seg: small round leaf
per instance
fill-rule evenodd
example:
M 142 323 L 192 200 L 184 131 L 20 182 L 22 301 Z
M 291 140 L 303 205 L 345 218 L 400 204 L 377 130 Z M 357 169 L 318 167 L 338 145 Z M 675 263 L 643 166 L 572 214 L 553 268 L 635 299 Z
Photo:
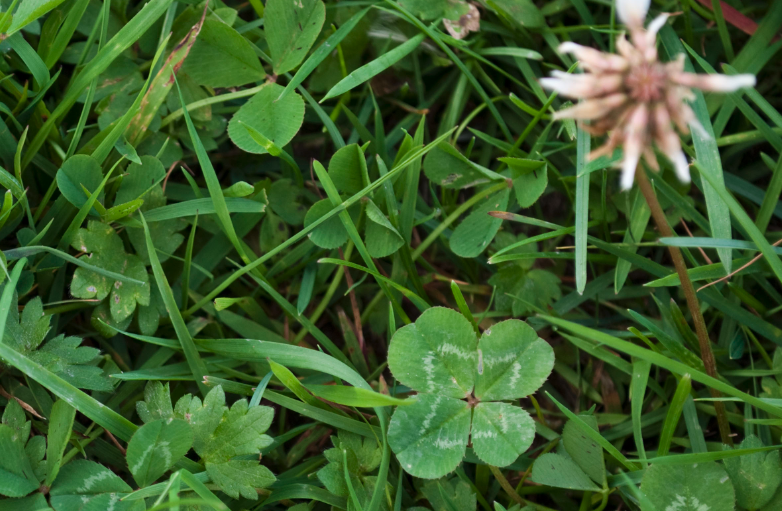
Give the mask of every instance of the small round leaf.
M 473 448 L 477 456 L 488 464 L 496 466 L 506 466 L 511 464 L 524 452 L 530 447 L 535 435 L 535 424 L 529 414 L 521 408 L 500 402 L 484 402 L 477 405 L 474 410 L 471 437 Z
M 509 400 L 521 398 L 533 393 L 544 383 L 553 369 L 554 361 L 554 353 L 552 347 L 545 341 L 537 336 L 535 330 L 521 320 L 509 320 L 497 324 L 485 331 L 479 342 L 479 348 L 481 355 L 476 382 L 475 395 L 482 400 Z
M 439 307 L 434 307 L 427 310 L 412 324 L 399 329 L 392 338 L 388 356 L 389 367 L 397 380 L 410 387 L 421 392 L 428 392 L 459 399 L 468 396 L 472 391 L 478 359 L 476 348 L 476 337 L 471 323 L 455 310 Z
M 417 477 L 429 479 L 439 478 L 453 471 L 462 460 L 466 449 L 470 426 L 470 409 L 466 401 L 430 394 L 419 394 L 417 402 L 410 406 L 397 408 L 389 425 L 388 438 L 390 444 L 405 471 Z
M 235 113 L 228 125 L 228 134 L 232 141 L 241 149 L 249 153 L 266 154 L 267 150 L 253 139 L 242 123 L 255 129 L 280 148 L 288 144 L 300 129 L 303 122 L 305 108 L 303 99 L 297 94 L 289 94 L 280 101 L 276 101 L 284 90 L 283 86 L 273 83 L 267 83 L 262 89 Z

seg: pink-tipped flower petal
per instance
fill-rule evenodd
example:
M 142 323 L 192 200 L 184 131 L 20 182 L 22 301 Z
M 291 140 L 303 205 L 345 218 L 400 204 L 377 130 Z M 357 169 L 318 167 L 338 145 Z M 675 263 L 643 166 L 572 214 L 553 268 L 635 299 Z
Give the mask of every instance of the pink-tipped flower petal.
M 650 0 L 616 0 L 616 10 L 619 20 L 630 28 L 638 28 L 642 27 L 651 3 Z
M 561 53 L 568 53 L 574 55 L 582 67 L 595 71 L 614 72 L 624 72 L 628 67 L 628 63 L 622 56 L 607 53 L 571 42 L 563 42 L 558 49 Z
M 627 100 L 626 94 L 614 94 L 603 98 L 588 100 L 567 109 L 554 113 L 554 119 L 557 120 L 568 118 L 579 120 L 592 120 L 600 118 L 606 115 L 613 110 L 623 105 Z
M 624 160 L 622 164 L 621 186 L 623 190 L 628 190 L 633 186 L 635 172 L 640 160 L 644 147 L 644 135 L 649 118 L 646 105 L 641 104 L 631 113 L 626 129 L 624 148 Z
M 674 166 L 675 171 L 679 180 L 685 183 L 690 183 L 689 163 L 682 149 L 679 138 L 673 130 L 671 123 L 671 117 L 667 108 L 663 105 L 658 105 L 654 111 L 654 122 L 656 133 L 656 142 L 658 146 Z
M 704 91 L 728 93 L 747 87 L 754 87 L 756 83 L 756 79 L 754 75 L 747 74 L 731 76 L 718 74 L 705 75 L 685 72 L 686 73 L 675 73 L 671 75 L 671 80 L 675 83 L 682 86 L 692 88 L 696 88 Z

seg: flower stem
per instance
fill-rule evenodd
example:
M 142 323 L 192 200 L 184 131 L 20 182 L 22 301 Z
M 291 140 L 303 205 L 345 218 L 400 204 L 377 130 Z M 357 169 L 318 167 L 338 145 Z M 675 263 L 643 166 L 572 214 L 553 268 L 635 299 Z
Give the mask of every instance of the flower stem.
M 702 315 L 698 298 L 688 274 L 686 265 L 680 249 L 670 245 L 668 248 L 681 284 L 693 321 L 701 352 L 701 357 L 707 374 L 712 377 L 718 378 L 716 365 L 705 321 Z M 673 232 L 668 223 L 664 212 L 658 200 L 655 192 L 643 168 L 639 165 L 636 172 L 636 180 L 643 195 L 651 211 L 652 216 L 662 237 L 674 237 Z M 728 445 L 733 445 L 729 424 L 724 404 L 720 401 L 715 401 L 714 403 L 718 425 L 722 442 Z M 713 398 L 720 398 L 720 393 L 711 387 L 710 391 Z

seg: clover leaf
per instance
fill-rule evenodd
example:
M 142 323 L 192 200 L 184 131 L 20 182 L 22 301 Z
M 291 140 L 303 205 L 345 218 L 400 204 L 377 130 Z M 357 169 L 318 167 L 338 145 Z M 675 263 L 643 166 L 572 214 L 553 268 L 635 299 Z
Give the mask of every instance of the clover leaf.
M 603 449 L 592 441 L 583 430 L 583 426 L 573 421 L 568 421 L 563 430 L 561 448 L 559 453 L 545 453 L 536 460 L 530 477 L 533 482 L 553 487 L 575 490 L 596 492 L 607 488 L 607 484 Z M 594 415 L 583 414 L 578 417 L 588 426 L 597 431 L 599 426 Z
M 141 285 L 113 280 L 82 267 L 75 269 L 70 291 L 74 297 L 85 299 L 95 298 L 99 300 L 109 298 L 108 304 L 113 322 L 122 322 L 132 315 L 138 305 L 150 305 L 150 288 L 148 274 L 144 265 L 139 257 L 125 252 L 123 242 L 111 226 L 97 221 L 89 221 L 87 229 L 79 229 L 71 243 L 72 247 L 88 254 L 89 263 L 100 268 L 121 274 L 146 283 Z
M 464 316 L 450 309 L 432 308 L 422 314 L 415 323 L 399 329 L 392 338 L 388 358 L 390 369 L 398 381 L 419 392 L 417 402 L 411 406 L 398 408 L 392 418 L 389 429 L 389 442 L 405 470 L 416 477 L 431 479 L 443 476 L 454 470 L 463 459 L 469 438 L 477 456 L 487 463 L 497 466 L 508 466 L 532 444 L 535 430 L 533 420 L 525 410 L 505 402 L 522 398 L 536 391 L 545 381 L 553 368 L 554 356 L 551 346 L 537 336 L 536 331 L 521 320 L 509 320 L 494 325 L 478 339 L 472 325 Z
M 67 466 L 67 470 L 62 470 L 52 486 L 50 493 L 51 506 L 57 511 L 63 511 L 75 509 L 94 510 L 103 509 L 117 511 L 139 511 L 144 509 L 144 501 L 132 500 L 122 500 L 123 496 L 132 492 L 132 488 L 110 469 L 92 461 L 80 459 L 70 462 Z
M 138 199 L 143 199 L 144 203 L 139 209 L 144 212 L 165 206 L 168 201 L 160 183 L 165 176 L 166 171 L 162 164 L 157 158 L 150 156 L 141 156 L 141 164 L 134 163 L 129 166 L 127 173 L 119 187 L 114 204 L 123 204 Z M 180 218 L 149 222 L 150 234 L 159 252 L 158 256 L 161 263 L 165 262 L 177 249 L 184 242 L 184 237 L 180 232 L 187 226 L 187 222 Z M 146 267 L 150 265 L 143 227 L 127 227 L 128 237 L 138 256 Z
M 648 498 L 651 505 L 657 510 L 696 511 L 734 511 L 736 502 L 736 495 L 730 478 L 724 467 L 716 462 L 712 461 L 704 463 L 673 465 L 652 464 L 644 474 L 640 489 Z
M 735 490 L 737 503 L 743 508 L 750 510 L 760 509 L 771 501 L 782 481 L 782 469 L 778 450 L 769 452 L 760 452 L 732 458 L 727 458 L 724 464 Z M 763 448 L 764 444 L 757 436 L 747 435 L 738 448 L 743 449 L 754 449 Z M 724 449 L 732 449 L 725 445 Z

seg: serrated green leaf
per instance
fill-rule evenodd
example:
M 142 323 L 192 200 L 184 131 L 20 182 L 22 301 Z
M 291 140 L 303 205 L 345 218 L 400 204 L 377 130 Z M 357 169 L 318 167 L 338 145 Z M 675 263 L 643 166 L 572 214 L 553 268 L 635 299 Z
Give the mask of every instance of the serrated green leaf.
M 122 495 L 131 493 L 131 487 L 109 469 L 97 463 L 87 460 L 76 460 L 69 463 L 66 470 L 61 470 L 50 491 L 50 502 L 55 511 L 103 511 L 110 509 L 117 511 L 136 511 L 144 509 L 143 503 L 134 501 L 125 501 L 121 500 Z
M 76 269 L 71 285 L 71 293 L 78 298 L 103 300 L 108 297 L 108 306 L 113 320 L 118 323 L 123 322 L 133 314 L 137 305 L 149 305 L 150 293 L 149 276 L 140 257 L 126 253 L 121 239 L 109 225 L 94 221 L 89 221 L 87 229 L 79 229 L 70 244 L 76 249 L 90 254 L 83 256 L 89 259 L 90 263 L 101 268 L 121 274 L 145 283 L 141 286 L 127 282 L 116 281 L 81 267 Z
M 209 392 L 201 406 L 198 398 L 193 398 L 188 408 L 191 415 L 190 421 L 195 432 L 194 449 L 204 459 L 207 472 L 212 480 L 228 495 L 234 498 L 242 497 L 257 501 L 258 495 L 255 489 L 268 487 L 276 479 L 269 469 L 254 460 L 246 460 L 232 459 L 238 456 L 259 453 L 261 449 L 271 444 L 273 439 L 263 434 L 268 428 L 273 417 L 273 409 L 261 405 L 249 408 L 246 400 L 241 400 L 234 403 L 230 410 L 225 406 L 225 396 L 221 387 L 217 386 Z
M 399 329 L 394 335 L 389 350 L 388 359 L 389 367 L 397 380 L 416 390 L 459 399 L 463 398 L 471 394 L 475 380 L 478 357 L 475 333 L 469 321 L 456 311 L 439 307 L 435 307 L 426 311 L 412 324 Z
M 79 388 L 106 391 L 112 390 L 113 386 L 104 374 L 101 368 L 91 364 L 98 356 L 100 351 L 95 348 L 80 346 L 82 339 L 78 337 L 59 335 L 43 343 L 49 330 L 51 316 L 45 315 L 40 297 L 36 297 L 28 302 L 23 311 L 19 313 L 14 299 L 14 306 L 10 311 L 4 334 L 4 342 L 17 351 Z
M 0 450 L 3 454 L 0 458 L 0 495 L 11 497 L 22 497 L 37 489 L 39 484 L 34 475 L 24 448 L 29 432 L 29 425 L 26 434 L 21 430 L 17 429 L 3 422 L 0 426 Z
M 144 400 L 136 402 L 136 409 L 139 416 L 145 424 L 156 420 L 173 418 L 174 413 L 171 401 L 169 383 L 164 385 L 158 381 L 149 381 L 144 390 Z

